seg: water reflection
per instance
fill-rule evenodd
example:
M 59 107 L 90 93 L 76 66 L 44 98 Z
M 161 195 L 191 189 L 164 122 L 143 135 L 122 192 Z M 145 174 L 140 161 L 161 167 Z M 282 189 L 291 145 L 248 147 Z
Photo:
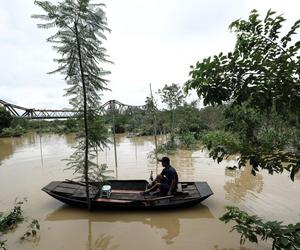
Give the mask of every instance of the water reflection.
M 300 182 L 300 172 L 298 172 L 295 176 L 295 180 L 299 180 Z
M 246 166 L 246 167 L 240 170 L 231 170 L 225 169 L 225 175 L 231 177 L 235 178 L 234 179 L 226 182 L 224 186 L 224 190 L 226 191 L 225 197 L 230 200 L 236 203 L 240 202 L 245 199 L 246 195 L 250 192 L 253 191 L 259 193 L 261 193 L 263 189 L 264 182 L 263 181 L 263 177 L 262 175 L 258 173 L 254 177 L 251 173 L 251 168 L 250 166 Z
M 88 220 L 89 226 L 89 246 L 88 250 L 97 249 L 95 246 L 101 246 L 101 249 L 114 249 L 118 246 L 112 246 L 110 243 L 112 236 L 103 234 L 98 236 L 94 243 L 92 239 L 92 223 L 130 223 L 137 222 L 148 226 L 155 229 L 163 229 L 167 233 L 163 233 L 161 238 L 168 244 L 172 244 L 174 240 L 180 233 L 180 220 L 194 219 L 214 218 L 208 207 L 202 204 L 191 208 L 178 210 L 148 211 L 141 211 L 137 210 L 133 211 L 120 211 L 116 210 L 112 211 L 88 212 L 84 210 L 70 207 L 68 206 L 63 206 L 47 216 L 46 220 L 51 221 L 81 220 Z M 107 248 L 103 248 L 104 244 Z
M 0 149 L 1 147 L 0 154 L 0 162 L 10 158 L 18 149 L 29 145 L 32 145 L 36 143 L 36 139 L 33 133 L 29 133 L 21 137 L 14 137 L 0 138 Z
M 111 240 L 114 238 L 110 235 L 102 234 L 101 233 L 95 241 L 94 241 L 92 245 L 89 244 L 90 242 L 90 240 L 88 244 L 87 243 L 87 250 L 114 250 L 118 248 L 119 248 L 119 244 L 116 244 L 112 245 Z
M 69 133 L 71 134 L 66 134 L 62 136 L 65 138 L 66 144 L 70 146 L 74 146 L 76 142 L 76 134 L 74 133 Z

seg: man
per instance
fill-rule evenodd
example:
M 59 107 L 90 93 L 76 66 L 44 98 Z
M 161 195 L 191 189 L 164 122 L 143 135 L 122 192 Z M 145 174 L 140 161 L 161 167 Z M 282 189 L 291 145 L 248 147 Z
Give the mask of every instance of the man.
M 146 190 L 143 194 L 147 194 L 158 189 L 159 189 L 160 193 L 164 194 L 165 195 L 172 195 L 176 190 L 177 189 L 178 177 L 176 170 L 170 164 L 170 160 L 168 157 L 164 157 L 160 160 L 159 160 L 164 168 L 161 173 L 161 174 L 157 176 L 151 188 Z

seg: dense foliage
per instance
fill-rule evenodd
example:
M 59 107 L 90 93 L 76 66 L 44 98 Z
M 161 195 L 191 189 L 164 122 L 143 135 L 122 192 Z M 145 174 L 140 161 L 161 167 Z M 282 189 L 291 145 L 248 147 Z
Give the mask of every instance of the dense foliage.
M 11 124 L 13 118 L 11 114 L 2 107 L 0 107 L 0 134 L 4 128 L 8 128 Z
M 299 133 L 300 103 L 300 59 L 299 54 L 300 42 L 293 42 L 293 37 L 300 26 L 300 20 L 295 23 L 287 34 L 280 36 L 280 30 L 285 19 L 281 16 L 275 16 L 275 12 L 269 11 L 264 19 L 260 19 L 257 11 L 253 10 L 248 20 L 236 20 L 229 27 L 237 34 L 237 41 L 234 51 L 226 54 L 221 53 L 197 63 L 190 73 L 191 78 L 185 85 L 186 92 L 194 88 L 202 99 L 205 105 L 213 105 L 228 104 L 224 114 L 226 119 L 226 131 L 233 134 L 239 142 L 239 147 L 235 147 L 236 151 L 228 150 L 233 148 L 226 142 L 232 142 L 223 138 L 222 144 L 217 144 L 212 136 L 206 138 L 207 146 L 212 150 L 211 155 L 220 160 L 232 153 L 240 153 L 239 167 L 245 166 L 245 162 L 249 161 L 253 168 L 253 174 L 261 169 L 266 169 L 271 173 L 281 173 L 285 170 L 289 171 L 292 180 L 300 168 Z
M 190 73 L 191 79 L 185 84 L 185 91 L 195 89 L 198 95 L 203 98 L 204 105 L 220 105 L 225 104 L 223 125 L 223 129 L 209 132 L 203 137 L 203 141 L 210 151 L 210 156 L 219 162 L 231 154 L 240 154 L 238 165 L 240 169 L 248 163 L 252 166 L 252 175 L 261 169 L 266 169 L 270 174 L 281 173 L 285 170 L 289 171 L 291 180 L 294 180 L 295 175 L 300 169 L 300 129 L 299 125 L 300 113 L 300 41 L 294 41 L 293 37 L 300 28 L 300 20 L 295 22 L 286 35 L 280 35 L 282 25 L 285 20 L 281 15 L 276 16 L 274 11 L 269 10 L 266 17 L 262 20 L 256 10 L 252 10 L 248 20 L 237 20 L 230 25 L 230 29 L 236 33 L 237 39 L 234 51 L 226 54 L 221 53 L 197 63 Z M 234 207 L 228 207 L 228 212 L 220 219 L 226 222 L 233 220 L 238 224 L 232 228 L 241 234 L 241 244 L 247 239 L 257 243 L 259 235 L 263 241 L 271 238 L 273 242 L 273 249 L 300 249 L 300 224 L 284 226 L 281 222 L 274 221 L 264 222 L 256 216 L 251 216 Z

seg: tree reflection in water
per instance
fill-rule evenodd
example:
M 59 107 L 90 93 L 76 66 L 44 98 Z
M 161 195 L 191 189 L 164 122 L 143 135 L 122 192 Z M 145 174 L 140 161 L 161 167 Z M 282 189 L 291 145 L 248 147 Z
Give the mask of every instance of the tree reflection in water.
M 1 147 L 0 154 L 0 162 L 10 158 L 18 148 L 22 147 L 26 144 L 26 140 L 23 139 L 25 138 L 19 137 L 11 137 L 7 138 L 0 138 L 0 149 Z M 27 136 L 26 139 L 28 138 Z
M 93 243 L 91 238 L 90 240 L 90 234 L 89 236 L 89 240 L 87 244 L 87 250 L 114 250 L 118 248 L 119 248 L 119 244 L 112 245 L 111 242 L 111 241 L 113 238 L 113 236 L 102 234 L 100 235 L 99 235 L 97 239 L 96 239 Z
M 92 222 L 105 223 L 128 223 L 139 222 L 152 228 L 165 230 L 167 232 L 162 234 L 161 238 L 169 245 L 173 243 L 175 238 L 180 234 L 180 220 L 192 219 L 215 218 L 210 211 L 205 205 L 202 204 L 194 207 L 178 210 L 146 211 L 135 210 L 133 211 L 119 211 L 117 210 L 113 211 L 103 210 L 100 212 L 96 211 L 91 213 L 87 211 L 67 206 L 63 206 L 47 216 L 47 221 L 84 220 L 85 218 L 89 222 L 88 250 L 101 249 L 116 249 L 119 245 L 112 245 L 111 242 L 114 236 L 102 234 L 93 243 L 92 236 Z
M 298 172 L 295 176 L 295 180 L 296 180 L 300 181 L 300 172 Z
M 254 177 L 251 173 L 251 168 L 250 166 L 246 166 L 245 168 L 238 170 L 233 170 L 225 169 L 225 175 L 229 177 L 233 177 L 234 179 L 226 182 L 224 186 L 224 190 L 226 191 L 225 196 L 225 198 L 232 201 L 236 203 L 240 202 L 244 200 L 247 194 L 249 194 L 252 190 L 252 192 L 261 193 L 263 189 L 264 182 L 263 181 L 263 177 L 262 175 L 258 173 Z

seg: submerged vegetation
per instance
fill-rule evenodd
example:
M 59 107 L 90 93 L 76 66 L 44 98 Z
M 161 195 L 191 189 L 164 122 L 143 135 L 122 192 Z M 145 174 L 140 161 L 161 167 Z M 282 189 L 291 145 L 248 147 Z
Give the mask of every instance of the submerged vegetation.
M 24 221 L 23 212 L 21 206 L 24 203 L 22 202 L 18 202 L 14 205 L 13 209 L 6 214 L 2 213 L 0 213 L 0 232 L 2 233 L 6 233 L 11 230 L 12 230 L 17 227 L 18 224 Z
M 23 240 L 24 240 L 36 237 L 37 235 L 37 231 L 40 230 L 40 225 L 38 220 L 34 219 L 33 219 L 28 227 L 27 231 L 26 231 L 20 239 Z
M 5 213 L 4 212 L 0 212 L 0 250 L 6 250 L 7 248 L 6 240 L 2 240 L 3 235 L 17 228 L 18 225 L 26 220 L 26 219 L 23 214 L 22 206 L 23 202 L 22 201 L 18 201 L 10 211 Z M 38 220 L 36 219 L 32 219 L 32 221 L 28 228 L 29 228 L 22 237 L 19 238 L 22 240 L 29 239 L 29 237 L 36 237 L 37 235 L 38 230 L 40 230 L 40 225 Z M 23 200 L 27 201 L 26 199 Z

